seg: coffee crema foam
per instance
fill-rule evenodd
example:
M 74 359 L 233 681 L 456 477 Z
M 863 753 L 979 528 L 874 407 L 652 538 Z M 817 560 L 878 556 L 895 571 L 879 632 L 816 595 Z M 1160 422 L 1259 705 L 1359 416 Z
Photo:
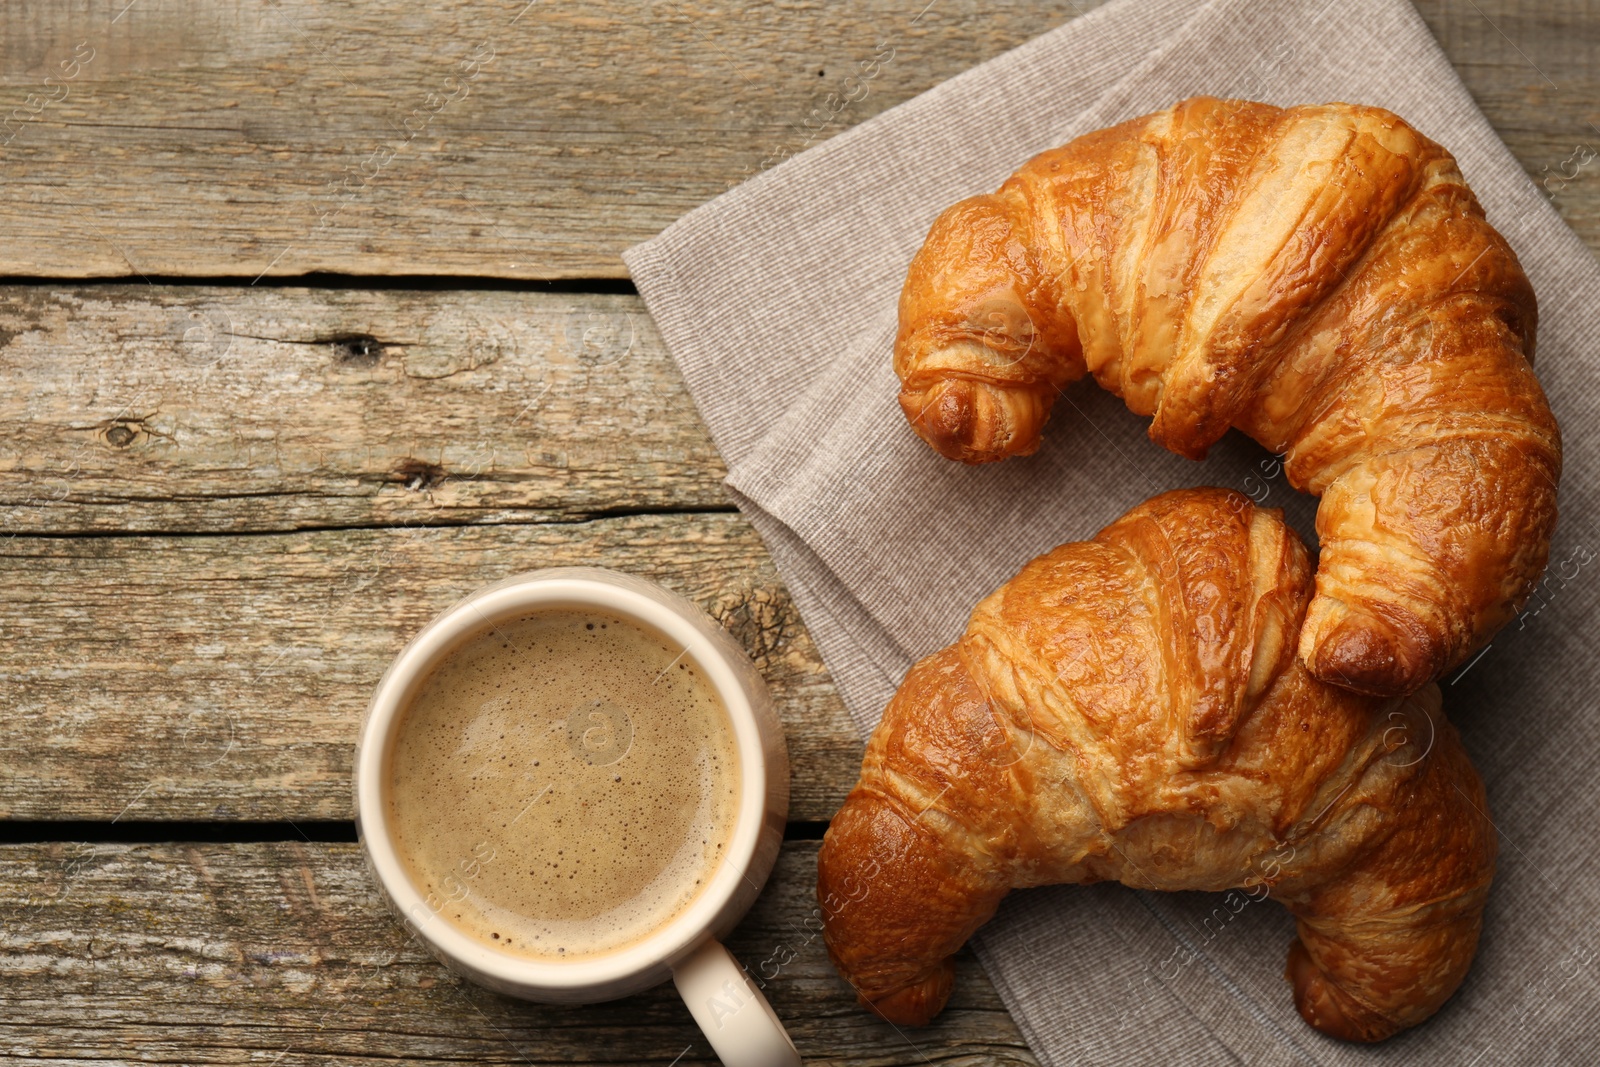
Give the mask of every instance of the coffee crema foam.
M 730 847 L 739 808 L 740 779 L 736 736 L 720 700 L 696 663 L 663 636 L 611 614 L 585 610 L 550 610 L 499 623 L 458 648 L 427 677 L 400 721 L 389 768 L 389 815 L 396 849 L 431 912 L 498 951 L 545 960 L 568 960 L 620 950 L 665 926 L 700 895 Z

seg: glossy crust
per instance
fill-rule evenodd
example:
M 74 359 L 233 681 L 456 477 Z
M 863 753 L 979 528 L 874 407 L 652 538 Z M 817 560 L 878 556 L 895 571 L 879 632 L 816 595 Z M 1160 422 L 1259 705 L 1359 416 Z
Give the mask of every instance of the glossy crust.
M 1474 954 L 1497 848 L 1481 785 L 1430 684 L 1412 698 L 1373 698 L 1319 682 L 1294 658 L 1295 637 L 1313 590 L 1306 551 L 1277 511 L 1257 509 L 1242 495 L 1211 488 L 1168 492 L 1136 508 L 1088 542 L 1068 543 L 1031 562 L 974 610 L 963 639 L 912 667 L 869 743 L 859 782 L 831 824 L 819 856 L 819 891 L 829 955 L 866 1005 L 897 1024 L 924 1024 L 943 1007 L 952 985 L 951 957 L 1015 887 L 1114 880 L 1147 890 L 1243 890 L 1282 901 L 1299 920 L 1287 972 L 1301 1016 L 1326 1034 L 1357 1041 L 1378 1041 L 1430 1016 L 1461 983 Z
M 972 464 L 1032 453 L 1059 390 L 1087 373 L 1150 421 L 1150 438 L 1178 454 L 1199 459 L 1232 425 L 1281 455 L 1291 484 L 1322 497 L 1317 523 L 1322 559 L 1298 654 L 1319 679 L 1381 696 L 1411 692 L 1465 660 L 1522 606 L 1544 568 L 1555 517 L 1561 440 L 1532 366 L 1537 309 L 1533 292 L 1512 250 L 1488 222 L 1449 154 L 1386 110 L 1340 104 L 1290 108 L 1199 98 L 1078 140 L 1030 160 L 994 194 L 969 198 L 942 213 L 911 265 L 901 299 L 895 355 L 902 409 L 918 433 L 945 456 Z

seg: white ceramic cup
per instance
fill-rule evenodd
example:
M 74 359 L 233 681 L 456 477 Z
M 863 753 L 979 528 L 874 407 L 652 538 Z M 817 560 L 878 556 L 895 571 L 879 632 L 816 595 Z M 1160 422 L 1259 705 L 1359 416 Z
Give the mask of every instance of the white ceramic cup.
M 358 831 L 368 865 L 392 908 L 446 967 L 493 990 L 525 999 L 560 1004 L 594 1003 L 636 993 L 671 978 L 718 1056 L 730 1067 L 777 1067 L 801 1062 L 778 1017 L 721 942 L 753 903 L 779 855 L 788 803 L 789 773 L 785 741 L 765 683 L 742 648 L 694 603 L 657 585 L 625 574 L 594 568 L 558 568 L 517 575 L 481 589 L 437 616 L 402 650 L 379 683 L 362 727 L 355 758 L 355 806 Z M 433 669 L 456 649 L 491 626 L 539 609 L 602 609 L 645 625 L 679 645 L 715 688 L 733 725 L 739 756 L 741 797 L 731 845 L 707 886 L 683 912 L 652 933 L 622 949 L 568 961 L 532 961 L 493 948 L 445 920 L 415 887 L 396 851 L 389 823 L 390 760 L 402 714 Z

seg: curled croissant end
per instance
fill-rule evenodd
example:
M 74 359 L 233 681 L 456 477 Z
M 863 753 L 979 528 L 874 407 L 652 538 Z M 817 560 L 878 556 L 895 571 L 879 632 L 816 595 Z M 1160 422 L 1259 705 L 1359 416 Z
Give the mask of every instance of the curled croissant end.
M 1036 388 L 1028 385 L 1002 384 L 963 378 L 944 378 L 921 388 L 904 388 L 899 395 L 900 407 L 917 434 L 943 456 L 969 465 L 1034 454 L 1040 445 L 1041 431 L 1049 413 L 1049 404 L 1041 399 Z
M 954 978 L 954 962 L 946 958 L 932 976 L 901 989 L 869 999 L 865 994 L 858 994 L 858 1002 L 883 1019 L 900 1026 L 920 1026 L 928 1024 L 945 1006 L 953 990 Z
M 1291 945 L 1284 977 L 1293 985 L 1296 1008 L 1304 1020 L 1314 1028 L 1331 1037 L 1352 1042 L 1371 1043 L 1381 1042 L 1404 1028 L 1403 1024 L 1390 1020 L 1358 1002 L 1320 970 L 1312 960 L 1303 942 L 1298 939 Z
M 1382 696 L 1415 691 L 1445 669 L 1448 650 L 1416 616 L 1396 607 L 1380 615 L 1376 612 L 1354 610 L 1325 598 L 1312 601 L 1300 641 L 1301 656 L 1309 671 L 1320 680 L 1370 695 Z

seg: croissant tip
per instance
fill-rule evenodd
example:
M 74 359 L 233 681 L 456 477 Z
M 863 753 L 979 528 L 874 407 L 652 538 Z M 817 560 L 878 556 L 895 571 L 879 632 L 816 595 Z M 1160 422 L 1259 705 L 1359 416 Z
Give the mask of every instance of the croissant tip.
M 1304 666 L 1320 681 L 1366 695 L 1382 697 L 1402 696 L 1418 690 L 1436 676 L 1437 642 L 1413 619 L 1408 626 L 1347 610 L 1332 629 L 1317 635 L 1302 650 Z
M 996 395 L 1000 387 L 959 378 L 942 380 L 921 389 L 904 388 L 899 396 L 899 403 L 908 421 L 921 438 L 946 458 L 974 465 L 997 461 L 1013 456 L 1031 455 L 1039 446 L 1038 432 L 1020 434 L 1003 412 L 1005 403 Z
M 945 380 L 921 390 L 903 390 L 898 398 L 903 412 L 917 434 L 939 453 L 947 458 L 968 463 L 980 463 L 1004 458 L 999 454 L 991 454 L 990 448 L 978 447 L 979 417 L 971 383 L 961 380 Z
M 871 998 L 864 994 L 858 994 L 859 1002 L 876 1015 L 896 1025 L 907 1026 L 925 1026 L 942 1011 L 952 992 L 954 981 L 954 964 L 946 958 L 933 974 L 922 980 L 889 993 Z
M 1293 986 L 1296 1009 L 1308 1025 L 1332 1038 L 1359 1043 L 1376 1043 L 1385 1040 L 1404 1027 L 1373 1012 L 1348 996 L 1312 960 L 1303 942 L 1297 938 L 1290 948 L 1284 976 Z

